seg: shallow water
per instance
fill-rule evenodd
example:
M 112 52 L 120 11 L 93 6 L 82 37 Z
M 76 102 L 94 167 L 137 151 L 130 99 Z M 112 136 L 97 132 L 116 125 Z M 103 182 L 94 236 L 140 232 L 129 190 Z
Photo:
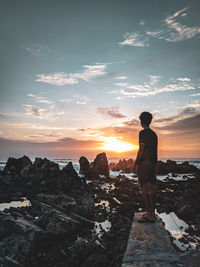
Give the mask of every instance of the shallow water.
M 107 218 L 105 221 L 101 222 L 95 222 L 94 229 L 95 233 L 97 234 L 99 239 L 101 239 L 101 238 L 104 233 L 104 231 L 107 232 L 111 229 L 112 224 L 111 223 Z
M 99 202 L 95 203 L 95 207 L 102 206 L 100 207 L 105 208 L 109 213 L 110 211 L 110 202 L 107 200 L 102 200 Z
M 3 211 L 5 209 L 9 209 L 10 207 L 19 208 L 17 207 L 22 207 L 31 206 L 31 204 L 29 200 L 25 198 L 24 197 L 22 201 L 12 201 L 8 203 L 0 203 L 0 210 Z
M 105 183 L 101 185 L 101 189 L 105 190 L 106 192 L 107 193 L 108 193 L 113 190 L 115 189 L 115 187 L 114 183 Z
M 186 231 L 189 227 L 189 225 L 177 216 L 174 212 L 170 212 L 169 214 L 163 213 L 158 213 L 156 210 L 156 214 L 161 218 L 165 225 L 165 228 L 170 234 L 173 239 L 173 243 L 180 251 L 184 252 L 190 250 L 196 250 L 198 247 L 200 243 L 200 238 L 196 236 L 192 236 L 192 238 Z

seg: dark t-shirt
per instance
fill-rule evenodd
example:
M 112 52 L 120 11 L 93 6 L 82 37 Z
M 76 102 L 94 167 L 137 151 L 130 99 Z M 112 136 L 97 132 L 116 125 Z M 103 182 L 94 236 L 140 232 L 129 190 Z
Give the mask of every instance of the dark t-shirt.
M 149 128 L 145 128 L 145 129 L 140 131 L 139 134 L 139 143 L 143 143 L 144 145 L 144 150 L 143 155 L 141 161 L 146 160 L 151 160 L 157 162 L 157 144 L 158 142 L 156 133 L 151 129 Z

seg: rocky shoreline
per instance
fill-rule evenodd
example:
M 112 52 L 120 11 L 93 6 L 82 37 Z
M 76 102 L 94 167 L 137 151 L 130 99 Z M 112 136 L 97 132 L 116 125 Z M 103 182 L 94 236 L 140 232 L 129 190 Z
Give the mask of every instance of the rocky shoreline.
M 60 171 L 58 164 L 45 159 L 36 158 L 33 163 L 25 156 L 19 159 L 9 158 L 5 167 L 0 173 L 0 203 L 21 200 L 25 197 L 30 201 L 28 206 L 5 209 L 0 212 L 0 266 L 48 266 L 91 267 L 95 266 L 100 267 L 119 267 L 125 251 L 134 213 L 144 209 L 137 181 L 128 179 L 122 174 L 112 178 L 109 175 L 109 169 L 113 170 L 131 172 L 133 161 L 121 161 L 116 164 L 108 163 L 105 153 L 99 153 L 91 164 L 85 157 L 80 157 L 80 174 L 78 175 L 70 162 Z M 188 163 L 176 164 L 172 161 L 158 163 L 158 174 L 177 173 L 193 173 L 194 178 L 188 180 L 186 174 L 185 181 L 176 181 L 167 177 L 164 181 L 158 181 L 157 212 L 174 212 L 191 226 L 187 230 L 191 240 L 194 235 L 200 237 L 200 210 L 199 206 L 200 194 L 200 180 L 199 169 Z

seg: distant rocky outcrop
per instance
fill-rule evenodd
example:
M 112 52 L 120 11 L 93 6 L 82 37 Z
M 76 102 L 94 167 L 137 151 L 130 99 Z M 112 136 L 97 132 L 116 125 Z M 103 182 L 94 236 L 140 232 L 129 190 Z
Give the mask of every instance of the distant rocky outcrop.
M 104 152 L 97 154 L 97 155 L 94 161 L 89 164 L 89 162 L 87 158 L 86 157 L 82 157 L 79 159 L 80 167 L 80 174 L 82 174 L 86 177 L 90 179 L 96 179 L 100 178 L 100 175 L 102 175 L 106 177 L 109 177 L 109 170 L 107 157 L 105 152 Z
M 189 164 L 188 160 L 178 165 L 176 161 L 168 160 L 166 162 L 160 161 L 157 162 L 156 169 L 158 175 L 164 175 L 170 173 L 177 173 L 184 174 L 198 172 L 199 170 L 196 166 Z
M 109 165 L 109 168 L 113 171 L 122 171 L 126 173 L 129 173 L 133 171 L 133 166 L 135 161 L 132 159 L 127 159 L 129 160 L 124 159 L 122 160 L 120 159 L 118 163 L 112 163 L 112 161 Z
M 186 161 L 178 165 L 176 161 L 168 160 L 166 162 L 160 161 L 157 162 L 156 167 L 156 171 L 158 175 L 164 175 L 170 173 L 179 173 L 181 174 L 186 173 L 184 174 L 197 172 L 200 170 L 195 166 L 188 163 L 190 162 Z M 124 159 L 123 160 L 119 160 L 119 162 L 115 163 L 109 163 L 109 169 L 111 169 L 113 171 L 121 171 L 127 173 L 133 172 L 134 160 L 132 159 L 127 159 L 129 160 Z

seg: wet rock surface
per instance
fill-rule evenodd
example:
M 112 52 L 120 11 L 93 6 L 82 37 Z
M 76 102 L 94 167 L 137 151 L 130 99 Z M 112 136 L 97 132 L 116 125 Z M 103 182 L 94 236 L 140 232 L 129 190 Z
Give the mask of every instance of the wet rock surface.
M 158 187 L 157 194 L 157 212 L 164 214 L 169 214 L 171 218 L 172 222 L 176 224 L 176 230 L 172 232 L 171 238 L 177 250 L 181 256 L 182 261 L 184 264 L 184 266 L 191 266 L 191 267 L 198 266 L 197 263 L 199 259 L 200 237 L 200 209 L 199 205 L 200 201 L 200 177 L 199 173 L 195 173 L 194 178 L 187 179 L 187 175 L 186 174 L 183 181 L 177 181 L 173 179 L 166 178 L 163 182 L 159 181 L 157 183 Z M 176 223 L 176 219 L 174 220 L 173 212 L 177 215 L 179 219 L 183 220 L 182 222 L 187 225 L 184 230 L 182 226 L 178 227 Z
M 98 155 L 93 163 L 88 165 L 87 158 L 80 160 L 82 168 L 80 178 L 70 162 L 60 171 L 58 164 L 45 159 L 36 158 L 34 163 L 21 165 L 16 171 L 11 172 L 13 161 L 0 174 L 0 202 L 9 202 L 13 200 L 19 200 L 25 197 L 30 200 L 30 206 L 6 209 L 0 212 L 0 266 L 38 266 L 103 267 L 119 267 L 126 249 L 130 229 L 135 212 L 144 210 L 144 206 L 137 181 L 128 179 L 123 174 L 113 178 L 109 177 L 108 163 L 105 153 Z M 200 236 L 200 216 L 199 201 L 200 195 L 199 174 L 196 173 L 195 178 L 182 181 L 166 178 L 163 182 L 158 181 L 157 211 L 162 212 L 174 212 L 192 226 L 187 231 L 191 238 L 195 235 Z M 83 175 L 87 176 L 87 181 Z M 25 162 L 29 162 L 26 158 Z
M 167 179 L 163 182 L 159 181 L 157 183 L 158 186 L 157 201 L 160 204 L 157 209 L 161 212 L 168 212 L 173 211 L 182 219 L 188 223 L 195 223 L 200 224 L 200 208 L 199 204 L 200 198 L 200 182 L 199 175 L 197 174 L 192 178 L 187 180 L 181 181 L 177 181 L 173 179 Z
M 123 255 L 125 250 L 134 212 L 139 206 L 135 199 L 140 196 L 137 184 L 128 180 L 122 176 L 115 178 L 109 178 L 108 162 L 105 153 L 97 155 L 90 169 L 95 175 L 90 183 L 86 183 L 85 178 L 79 177 L 72 164 L 68 163 L 61 171 L 57 164 L 46 159 L 36 158 L 34 162 L 21 167 L 14 172 L 10 172 L 11 167 L 7 166 L 1 174 L 0 180 L 1 202 L 9 202 L 13 200 L 22 200 L 22 197 L 26 197 L 30 202 L 30 206 L 5 209 L 0 213 L 0 266 L 70 266 L 74 267 L 83 266 L 87 267 L 94 266 L 120 266 Z M 11 165 L 19 159 L 15 159 Z

